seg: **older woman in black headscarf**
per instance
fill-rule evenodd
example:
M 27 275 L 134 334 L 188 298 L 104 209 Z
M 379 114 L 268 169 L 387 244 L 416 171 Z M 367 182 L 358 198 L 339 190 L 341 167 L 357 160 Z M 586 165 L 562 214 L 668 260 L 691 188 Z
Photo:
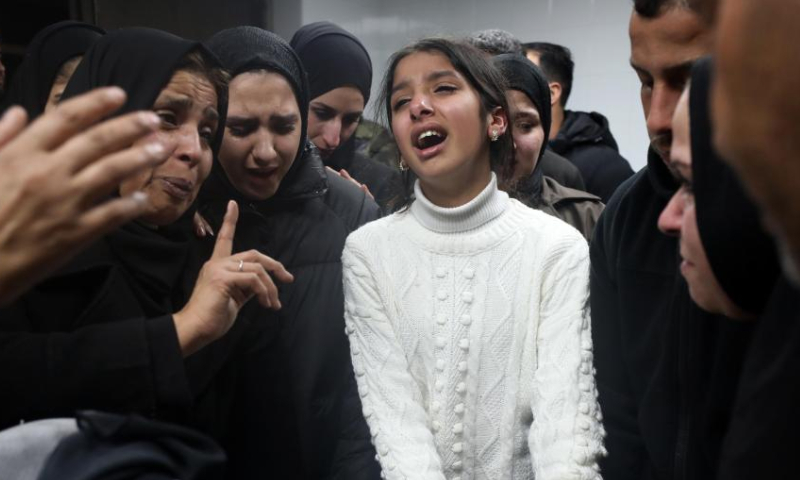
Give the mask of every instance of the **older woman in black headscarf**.
M 589 193 L 562 186 L 553 179 L 543 175 L 540 160 L 544 154 L 551 125 L 550 92 L 548 83 L 539 68 L 522 55 L 512 54 L 503 54 L 494 57 L 494 64 L 502 73 L 506 80 L 508 101 L 510 110 L 509 115 L 515 147 L 513 180 L 516 184 L 513 193 L 516 198 L 532 208 L 541 210 L 566 222 L 580 231 L 586 239 L 590 240 L 596 223 L 604 206 L 599 198 Z
M 117 114 L 152 109 L 156 114 L 140 113 L 142 122 L 160 123 L 160 127 L 142 142 L 142 156 L 166 149 L 172 152 L 164 163 L 137 177 L 127 179 L 119 186 L 118 195 L 145 194 L 151 207 L 141 218 L 106 236 L 2 312 L 0 381 L 9 393 L 0 399 L 0 426 L 16 425 L 22 420 L 71 415 L 75 409 L 90 408 L 121 412 L 140 412 L 156 418 L 184 421 L 193 404 L 193 393 L 183 359 L 224 334 L 232 324 L 241 305 L 255 294 L 262 304 L 278 307 L 277 292 L 263 269 L 276 267 L 273 261 L 255 252 L 230 256 L 230 242 L 237 209 L 233 204 L 212 257 L 197 276 L 201 262 L 192 260 L 193 233 L 191 226 L 194 199 L 210 170 L 214 153 L 220 145 L 226 110 L 226 78 L 213 55 L 200 44 L 152 29 L 124 29 L 105 36 L 91 47 L 65 91 L 65 99 L 100 86 L 116 85 L 127 91 L 127 101 Z M 281 268 L 277 270 L 277 278 L 290 278 Z
M 358 152 L 355 133 L 370 95 L 372 76 L 372 63 L 366 48 L 355 36 L 331 22 L 323 21 L 302 26 L 293 36 L 290 43 L 299 56 L 308 75 L 310 94 L 309 123 L 308 130 L 309 138 L 319 150 L 325 165 L 366 185 L 378 204 L 386 211 L 392 210 L 402 190 L 402 184 L 399 171 L 373 160 Z
M 658 363 L 638 401 L 638 426 L 649 456 L 639 477 L 715 478 L 722 439 L 730 424 L 735 396 L 742 373 L 742 366 L 754 332 L 753 321 L 762 314 L 779 275 L 778 261 L 773 243 L 760 224 L 758 212 L 745 193 L 735 174 L 718 156 L 712 145 L 713 136 L 709 110 L 711 62 L 707 59 L 698 62 L 692 70 L 691 83 L 675 110 L 670 165 L 682 183 L 659 218 L 659 228 L 666 234 L 680 237 L 680 273 L 677 277 L 671 307 L 656 324 L 658 329 L 644 334 L 661 337 L 661 350 L 651 353 Z
M 23 61 L 10 83 L 7 93 L 3 100 L 1 111 L 13 105 L 20 105 L 26 110 L 30 119 L 36 118 L 47 110 L 54 107 L 60 99 L 63 91 L 85 52 L 100 38 L 106 33 L 103 29 L 89 24 L 73 21 L 64 21 L 49 26 L 39 32 L 32 40 L 26 51 Z
M 301 61 L 287 43 L 270 32 L 254 27 L 239 27 L 218 32 L 207 43 L 231 74 L 229 112 L 222 146 L 212 175 L 203 191 L 202 212 L 214 225 L 219 223 L 228 198 L 237 199 L 242 206 L 234 250 L 255 249 L 282 262 L 296 277 L 292 285 L 282 285 L 280 297 L 284 308 L 274 316 L 256 307 L 248 313 L 257 321 L 250 322 L 252 345 L 236 349 L 244 354 L 235 371 L 242 380 L 234 411 L 242 415 L 238 422 L 232 422 L 230 451 L 233 477 L 248 475 L 281 478 L 374 478 L 377 467 L 357 392 L 344 328 L 341 254 L 347 234 L 379 215 L 378 206 L 349 181 L 325 169 L 315 149 L 306 140 L 309 93 Z

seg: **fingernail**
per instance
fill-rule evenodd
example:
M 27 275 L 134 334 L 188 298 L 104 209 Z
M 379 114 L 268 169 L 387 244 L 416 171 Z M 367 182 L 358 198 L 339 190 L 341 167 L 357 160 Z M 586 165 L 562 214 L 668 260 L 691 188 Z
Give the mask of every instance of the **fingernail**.
M 121 88 L 114 86 L 115 87 L 110 87 L 105 91 L 105 95 L 108 100 L 115 101 L 120 101 L 124 100 L 126 95 L 125 91 Z
M 159 125 L 161 119 L 155 113 L 149 112 L 139 112 L 139 120 L 142 126 L 149 128 L 153 128 Z
M 142 204 L 147 202 L 148 197 L 146 193 L 141 191 L 136 191 L 131 195 L 131 199 L 138 203 L 142 203 Z
M 160 142 L 157 141 L 146 144 L 144 148 L 149 157 L 153 158 L 162 156 L 165 151 L 165 146 Z

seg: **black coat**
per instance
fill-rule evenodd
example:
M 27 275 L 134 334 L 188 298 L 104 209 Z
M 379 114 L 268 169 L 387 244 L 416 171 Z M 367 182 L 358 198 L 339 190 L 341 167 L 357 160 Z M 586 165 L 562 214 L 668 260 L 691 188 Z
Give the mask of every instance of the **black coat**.
M 565 187 L 577 190 L 586 191 L 586 187 L 580 172 L 570 161 L 548 148 L 547 148 L 539 161 L 539 165 L 537 168 L 541 169 L 543 175 L 552 178 L 561 185 Z
M 230 363 L 238 390 L 226 445 L 230 456 L 231 478 L 333 478 L 351 479 L 376 478 L 379 469 L 362 412 L 350 358 L 349 345 L 344 329 L 341 255 L 346 237 L 361 225 L 379 217 L 379 207 L 352 183 L 325 169 L 317 154 L 313 153 L 297 160 L 300 164 L 290 184 L 281 186 L 278 195 L 255 205 L 234 193 L 224 174 L 217 170 L 204 188 L 202 212 L 213 225 L 220 225 L 227 200 L 232 196 L 241 204 L 234 244 L 235 251 L 256 249 L 280 261 L 296 277 L 293 283 L 279 285 L 282 308 L 278 313 L 267 312 L 253 304 L 244 315 L 250 317 L 250 330 L 244 335 L 245 344 L 236 348 L 239 359 Z
M 606 445 L 609 455 L 601 463 L 604 478 L 613 479 L 636 479 L 651 478 L 643 474 L 647 467 L 648 457 L 638 421 L 639 401 L 657 365 L 663 334 L 659 324 L 659 315 L 670 305 L 677 274 L 677 240 L 661 233 L 657 227 L 658 217 L 677 187 L 662 160 L 651 149 L 648 160 L 648 166 L 623 183 L 608 203 L 596 226 L 590 248 L 591 264 L 591 295 L 592 323 L 597 387 L 607 433 Z
M 398 207 L 403 197 L 403 183 L 400 170 L 389 166 L 368 157 L 357 149 L 357 140 L 354 135 L 343 145 L 336 150 L 330 157 L 325 160 L 326 165 L 337 171 L 344 169 L 356 180 L 368 187 L 376 202 L 381 208 L 384 213 L 391 213 Z
M 565 118 L 559 133 L 548 145 L 557 153 L 565 157 L 579 169 L 586 186 L 587 191 L 601 198 L 606 204 L 619 186 L 634 173 L 629 163 L 619 153 L 617 144 L 610 131 L 608 121 L 603 115 L 595 112 L 588 113 L 584 112 L 565 111 Z
M 186 296 L 178 286 L 182 279 L 174 278 L 176 289 L 158 294 L 147 289 L 125 266 L 106 238 L 75 258 L 69 265 L 36 286 L 11 305 L 0 311 L 0 382 L 4 387 L 4 394 L 0 396 L 0 428 L 12 426 L 23 420 L 70 416 L 78 409 L 98 409 L 124 413 L 135 412 L 158 418 L 176 421 L 184 421 L 192 404 L 190 382 L 183 361 L 171 313 L 178 310 Z M 198 271 L 186 270 L 186 281 L 190 282 Z M 152 260 L 158 261 L 157 251 Z
M 730 417 L 730 400 L 737 388 L 742 359 L 750 341 L 752 326 L 705 313 L 692 303 L 685 283 L 678 273 L 678 239 L 664 235 L 657 229 L 657 220 L 676 187 L 663 161 L 651 150 L 647 167 L 622 184 L 609 203 L 598 221 L 590 249 L 592 329 L 599 398 L 604 417 L 608 455 L 601 463 L 604 478 L 625 480 L 706 478 L 714 469 L 719 447 Z
M 800 397 L 800 382 L 797 377 L 800 370 L 800 291 L 783 278 L 778 285 L 765 311 L 759 319 L 743 371 L 733 409 L 733 416 L 722 449 L 718 478 L 727 480 L 750 479 L 797 478 L 798 431 L 800 426 L 796 412 Z

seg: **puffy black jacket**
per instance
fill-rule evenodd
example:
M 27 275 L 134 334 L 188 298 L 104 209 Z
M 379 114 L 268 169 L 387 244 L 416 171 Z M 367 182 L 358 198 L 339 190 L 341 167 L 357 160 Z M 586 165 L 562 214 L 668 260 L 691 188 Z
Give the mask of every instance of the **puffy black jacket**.
M 403 185 L 400 169 L 391 167 L 371 158 L 358 148 L 358 140 L 354 135 L 345 144 L 340 146 L 330 157 L 325 160 L 326 165 L 337 171 L 344 169 L 356 180 L 369 188 L 370 192 L 384 213 L 392 213 L 403 198 Z
M 598 196 L 606 204 L 618 186 L 634 173 L 630 165 L 619 153 L 617 144 L 610 131 L 608 121 L 604 116 L 596 112 L 591 113 L 570 111 L 565 111 L 565 118 L 557 137 L 549 142 L 549 146 L 557 153 L 565 157 L 578 168 L 586 185 L 586 191 Z
M 345 333 L 341 256 L 346 237 L 360 226 L 379 217 L 379 207 L 352 183 L 325 169 L 315 149 L 309 146 L 296 174 L 281 187 L 276 195 L 264 202 L 251 202 L 236 193 L 222 172 L 216 170 L 203 189 L 201 212 L 215 226 L 220 226 L 228 198 L 238 200 L 240 211 L 234 242 L 234 251 L 256 249 L 281 262 L 294 276 L 294 283 L 278 285 L 283 309 L 276 313 L 269 312 L 252 303 L 243 315 L 249 318 L 250 330 L 243 335 L 244 341 L 235 347 L 237 359 L 230 362 L 229 378 L 235 375 L 236 381 L 223 384 L 237 389 L 233 407 L 234 417 L 228 426 L 228 440 L 225 444 L 230 456 L 229 478 L 314 478 L 370 479 L 379 476 L 379 469 L 363 415 L 351 364 L 348 340 Z

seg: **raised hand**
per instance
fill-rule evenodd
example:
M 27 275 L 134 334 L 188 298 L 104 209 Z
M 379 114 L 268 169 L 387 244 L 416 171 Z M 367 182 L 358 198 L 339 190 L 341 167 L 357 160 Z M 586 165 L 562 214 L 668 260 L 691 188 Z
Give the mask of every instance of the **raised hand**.
M 190 299 L 184 308 L 173 316 L 183 355 L 187 356 L 224 335 L 233 324 L 239 311 L 250 298 L 256 297 L 263 306 L 276 310 L 281 308 L 277 288 L 268 272 L 281 282 L 293 282 L 293 276 L 278 262 L 265 255 L 253 250 L 232 255 L 233 241 L 238 214 L 238 205 L 232 200 L 228 205 L 224 220 L 217 237 L 214 250 L 211 257 L 202 268 Z
M 146 196 L 139 193 L 123 198 L 111 198 L 122 180 L 163 162 L 169 155 L 168 148 L 159 143 L 150 143 L 143 146 L 131 147 L 134 142 L 152 132 L 159 124 L 158 116 L 150 112 L 136 112 L 101 122 L 125 103 L 125 92 L 118 88 L 110 87 L 96 90 L 67 101 L 53 111 L 43 115 L 26 128 L 27 119 L 24 109 L 17 107 L 8 110 L 0 122 L 0 256 L 0 304 L 9 303 L 39 280 L 67 261 L 75 254 L 94 240 L 143 213 L 147 206 Z

